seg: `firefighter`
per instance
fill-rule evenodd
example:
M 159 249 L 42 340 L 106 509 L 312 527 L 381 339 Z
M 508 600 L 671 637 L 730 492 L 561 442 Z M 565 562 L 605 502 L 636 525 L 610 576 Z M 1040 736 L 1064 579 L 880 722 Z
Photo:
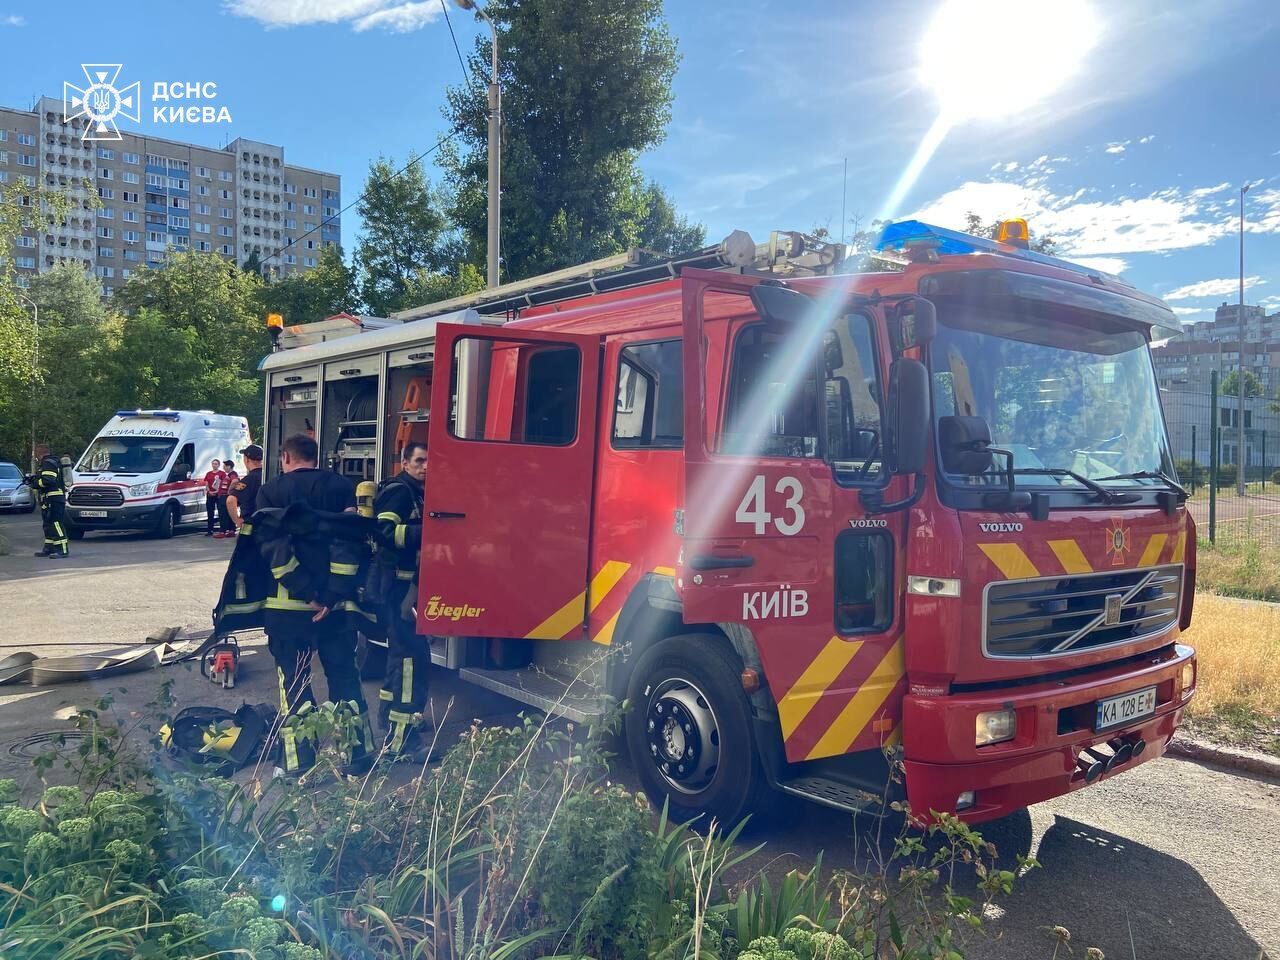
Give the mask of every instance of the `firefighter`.
M 356 662 L 356 635 L 349 616 L 357 593 L 360 557 L 352 552 L 355 542 L 338 538 L 284 533 L 278 523 L 265 528 L 255 523 L 254 537 L 275 581 L 275 589 L 265 597 L 263 619 L 269 650 L 276 662 L 282 715 L 293 716 L 313 708 L 316 702 L 311 686 L 312 652 L 319 654 L 331 702 L 355 702 L 362 720 L 360 741 L 353 751 L 351 772 L 361 773 L 372 759 L 372 737 Z M 262 486 L 255 501 L 258 511 L 280 510 L 283 516 L 315 510 L 315 516 L 355 514 L 355 491 L 350 479 L 317 468 L 317 441 L 302 433 L 285 439 L 281 449 L 282 474 Z M 314 750 L 287 725 L 281 731 L 286 773 L 302 773 L 315 764 Z
M 373 575 L 377 585 L 372 592 L 378 605 L 378 621 L 387 633 L 387 674 L 380 692 L 379 718 L 385 730 L 385 749 L 393 755 L 418 751 L 423 747 L 418 729 L 427 706 L 428 672 L 431 662 L 427 638 L 416 633 L 414 607 L 416 599 L 427 452 L 425 444 L 411 440 L 401 453 L 400 472 L 382 483 L 374 504 L 376 553 Z
M 41 458 L 37 472 L 28 478 L 30 485 L 36 493 L 41 510 L 44 538 L 43 550 L 35 552 L 35 556 L 53 559 L 66 558 L 69 553 L 69 544 L 65 521 L 65 486 L 58 458 L 47 455 Z

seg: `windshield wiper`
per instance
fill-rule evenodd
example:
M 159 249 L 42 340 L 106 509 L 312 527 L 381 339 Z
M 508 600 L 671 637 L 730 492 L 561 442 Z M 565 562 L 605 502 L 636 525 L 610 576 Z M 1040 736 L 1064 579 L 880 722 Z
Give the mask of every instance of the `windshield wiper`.
M 1140 498 L 1138 494 L 1122 493 L 1110 490 L 1095 481 L 1085 477 L 1077 472 L 1064 468 L 1032 467 L 1014 468 L 1013 475 L 1065 476 L 1075 480 L 1095 494 L 1104 502 L 1110 504 L 1127 503 L 1134 502 Z
M 1101 481 L 1108 481 L 1132 479 L 1157 479 L 1163 482 L 1183 499 L 1189 499 L 1190 494 L 1186 489 L 1161 470 L 1142 470 L 1098 478 Z

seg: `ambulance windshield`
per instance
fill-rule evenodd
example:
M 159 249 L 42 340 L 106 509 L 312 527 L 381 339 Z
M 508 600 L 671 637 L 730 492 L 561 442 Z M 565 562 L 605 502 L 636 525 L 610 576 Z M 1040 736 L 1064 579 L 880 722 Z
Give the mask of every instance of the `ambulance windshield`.
M 107 473 L 129 475 L 157 473 L 164 470 L 177 443 L 177 438 L 126 436 L 105 436 L 96 438 L 81 458 L 76 468 L 78 473 Z

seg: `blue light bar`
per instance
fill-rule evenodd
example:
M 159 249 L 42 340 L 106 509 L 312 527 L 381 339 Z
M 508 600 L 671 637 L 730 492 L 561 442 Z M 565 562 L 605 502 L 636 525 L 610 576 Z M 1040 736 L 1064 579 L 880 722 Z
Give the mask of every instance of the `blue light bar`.
M 889 223 L 883 230 L 875 249 L 879 251 L 899 249 L 914 241 L 932 241 L 939 256 L 989 253 L 1055 267 L 1083 275 L 1100 277 L 1129 286 L 1123 279 L 1099 270 L 990 239 L 979 237 L 914 220 Z
M 180 420 L 181 414 L 177 411 L 168 410 L 160 411 L 144 411 L 140 409 L 134 410 L 118 410 L 115 415 L 121 418 L 155 418 L 169 420 L 176 422 Z

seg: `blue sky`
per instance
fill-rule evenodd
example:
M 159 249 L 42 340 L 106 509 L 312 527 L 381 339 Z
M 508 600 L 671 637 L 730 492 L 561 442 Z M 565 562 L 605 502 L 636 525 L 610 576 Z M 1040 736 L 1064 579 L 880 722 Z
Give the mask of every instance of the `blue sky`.
M 1236 298 L 1238 185 L 1248 179 L 1247 299 L 1280 311 L 1280 87 L 1271 53 L 1280 37 L 1280 18 L 1267 0 L 1129 0 L 1122 4 L 1090 2 L 1099 24 L 1097 41 L 1074 76 L 1047 99 L 1013 117 L 956 124 L 894 212 L 959 227 L 968 209 L 989 218 L 1020 215 L 1059 238 L 1061 249 L 1166 298 L 1187 320 L 1209 319 L 1215 304 Z M 848 159 L 847 212 L 867 220 L 877 216 L 938 111 L 934 93 L 922 87 L 917 69 L 921 37 L 940 0 L 899 0 L 893 4 L 822 0 L 800 5 L 754 0 L 667 0 L 668 17 L 682 54 L 668 140 L 642 160 L 646 171 L 670 190 L 682 211 L 705 223 L 710 240 L 742 227 L 761 240 L 771 228 L 840 230 L 843 164 Z M 341 173 L 346 204 L 361 188 L 370 158 L 382 153 L 401 160 L 432 145 L 445 130 L 439 107 L 447 84 L 459 82 L 460 70 L 438 0 L 193 0 L 184 4 L 0 2 L 0 104 L 28 107 L 37 94 L 60 96 L 63 80 L 78 80 L 81 62 L 123 62 L 122 81 L 141 80 L 145 96 L 154 80 L 213 81 L 234 122 L 227 126 L 156 125 L 143 113 L 142 130 L 216 145 L 237 135 L 284 144 L 288 161 Z M 991 85 L 1018 84 L 1052 53 L 1056 35 L 1044 35 L 992 62 L 957 66 L 957 82 L 986 77 Z M 450 8 L 465 53 L 479 28 L 469 15 Z M 354 211 L 344 216 L 343 243 L 351 251 L 359 228 Z

